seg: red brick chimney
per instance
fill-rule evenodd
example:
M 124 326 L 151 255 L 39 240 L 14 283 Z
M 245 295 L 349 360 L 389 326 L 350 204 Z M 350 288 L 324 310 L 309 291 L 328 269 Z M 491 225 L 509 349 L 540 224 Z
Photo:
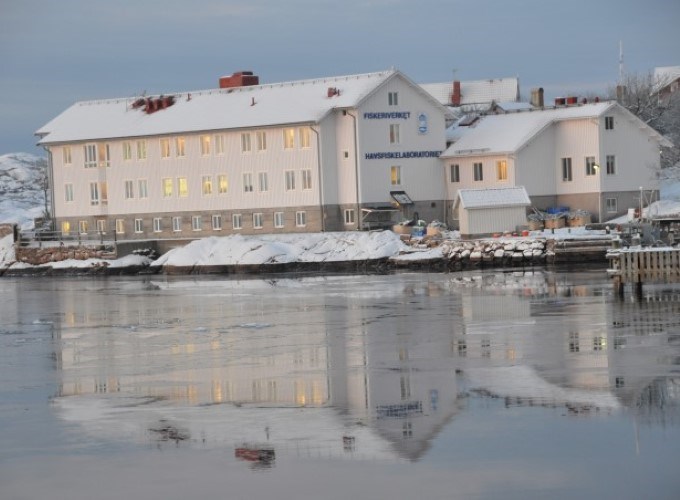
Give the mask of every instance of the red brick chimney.
M 248 86 L 259 85 L 259 77 L 255 75 L 254 76 L 252 71 L 242 71 L 233 73 L 231 76 L 224 76 L 219 79 L 219 88 L 232 88 Z
M 453 90 L 451 98 L 451 102 L 452 106 L 456 106 L 457 107 L 461 105 L 461 82 L 457 80 L 456 80 L 454 81 L 453 82 Z

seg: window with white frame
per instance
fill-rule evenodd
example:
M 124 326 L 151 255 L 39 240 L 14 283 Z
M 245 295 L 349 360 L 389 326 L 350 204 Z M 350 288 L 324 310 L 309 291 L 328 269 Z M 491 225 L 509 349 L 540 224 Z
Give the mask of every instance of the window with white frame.
M 143 231 L 143 219 L 135 219 L 134 222 L 134 229 L 135 233 L 142 233 Z
M 605 129 L 608 130 L 613 130 L 614 128 L 614 117 L 612 116 L 605 116 Z
M 71 223 L 68 221 L 62 221 L 61 226 L 61 231 L 64 236 L 68 236 L 70 234 L 71 228 Z
M 188 197 L 188 181 L 186 177 L 178 177 L 177 179 L 178 191 L 178 196 L 181 197 Z
M 212 176 L 208 175 L 204 175 L 206 176 L 202 176 L 202 194 L 205 196 L 212 195 L 213 191 L 213 189 Z
M 303 169 L 302 171 L 301 169 L 302 185 L 302 189 L 305 190 L 311 190 L 312 188 L 312 173 L 311 169 Z
M 163 197 L 167 198 L 173 196 L 173 189 L 174 185 L 173 180 L 172 178 L 162 178 L 162 183 Z
M 210 135 L 204 135 L 200 136 L 200 151 L 202 156 L 206 156 L 210 155 L 211 138 Z
M 606 174 L 609 175 L 615 175 L 616 173 L 616 166 L 615 155 L 606 155 Z
M 125 232 L 125 223 L 124 219 L 116 219 L 115 224 L 115 230 L 117 234 L 124 234 Z
M 251 152 L 251 134 L 249 133 L 242 133 L 241 136 L 241 149 L 243 153 L 247 153 Z
M 389 143 L 392 144 L 399 144 L 400 142 L 400 125 L 398 124 L 390 124 L 389 127 Z
M 573 178 L 572 175 L 572 161 L 571 157 L 561 158 L 562 172 L 562 180 L 565 182 L 571 182 Z
M 214 135 L 214 139 L 215 155 L 220 156 L 224 155 L 224 135 L 220 134 L 216 134 L 218 135 Z
M 507 181 L 508 179 L 507 162 L 506 160 L 500 160 L 496 162 L 497 178 L 498 181 Z
M 227 175 L 223 174 L 219 174 L 217 178 L 218 186 L 218 194 L 226 194 L 228 190 L 228 179 Z
M 473 177 L 474 181 L 478 182 L 483 181 L 483 164 L 480 162 L 475 162 L 477 163 L 473 163 Z
M 65 202 L 72 202 L 74 201 L 74 197 L 73 184 L 69 183 L 64 184 L 64 189 L 65 199 L 64 197 Z
M 238 230 L 242 229 L 242 214 L 233 214 L 232 217 L 232 226 L 234 230 Z
M 101 204 L 103 205 L 107 205 L 108 203 L 108 187 L 107 182 L 101 182 L 100 185 L 100 194 Z
M 261 229 L 263 226 L 263 214 L 261 213 L 253 213 L 253 228 L 256 229 Z
M 80 234 L 87 234 L 88 230 L 88 221 L 86 220 L 80 220 L 78 224 Z
M 259 172 L 258 175 L 258 182 L 259 190 L 260 192 L 264 192 L 268 191 L 268 176 L 267 172 Z
M 136 142 L 137 160 L 146 160 L 147 156 L 147 151 L 146 140 L 141 140 Z
M 96 229 L 98 233 L 102 234 L 106 233 L 106 219 L 98 219 L 96 222 Z
M 295 190 L 295 172 L 290 170 L 284 172 L 285 186 L 285 190 L 288 191 Z
M 344 221 L 345 225 L 354 225 L 355 223 L 355 210 L 353 209 L 345 209 L 344 212 Z
M 192 230 L 195 231 L 201 231 L 202 229 L 202 216 L 198 215 L 193 215 L 192 218 Z
M 98 167 L 110 167 L 110 151 L 109 144 L 99 143 L 98 145 L 97 143 L 98 163 Z
M 171 153 L 170 140 L 169 138 L 164 138 L 160 140 L 160 155 L 162 159 L 165 159 L 170 158 Z
M 148 183 L 147 179 L 138 179 L 138 196 L 140 199 L 144 199 L 148 198 Z
M 260 151 L 265 151 L 267 148 L 266 133 L 267 132 L 263 130 L 261 131 L 257 131 L 256 134 L 256 143 L 257 151 L 262 152 Z
M 69 146 L 64 146 L 62 151 L 63 155 L 63 164 L 66 165 L 71 165 L 72 163 L 72 158 L 71 147 Z
M 182 220 L 180 216 L 174 216 L 176 217 L 172 217 L 172 226 L 173 232 L 181 232 L 182 228 Z
M 131 161 L 132 159 L 132 145 L 130 142 L 126 141 L 127 142 L 123 142 L 122 146 L 123 154 L 123 160 L 126 161 Z
M 212 230 L 217 231 L 222 230 L 222 216 L 219 214 L 212 214 L 211 218 L 211 222 Z
M 397 106 L 398 104 L 398 92 L 389 92 L 388 95 L 388 105 L 391 106 Z
M 283 228 L 284 226 L 284 212 L 274 212 L 274 227 L 277 228 Z
M 390 169 L 390 181 L 391 185 L 396 186 L 401 185 L 401 166 L 391 166 Z
M 453 183 L 459 183 L 460 181 L 460 171 L 459 164 L 452 164 L 448 167 L 450 167 L 450 182 Z
M 90 182 L 90 204 L 93 206 L 98 206 L 100 202 L 99 191 L 99 184 L 96 182 Z
M 585 168 L 586 176 L 592 176 L 596 175 L 595 161 L 595 157 L 591 156 L 589 156 L 585 158 Z
M 97 165 L 97 148 L 96 144 L 85 144 L 84 147 L 84 168 L 95 168 Z
M 304 211 L 297 211 L 296 214 L 296 226 L 299 227 L 305 227 L 306 225 L 306 212 Z
M 246 193 L 250 193 L 254 191 L 253 182 L 253 177 L 252 173 L 244 173 L 243 176 L 243 191 Z
M 607 213 L 616 213 L 618 210 L 617 202 L 617 198 L 606 198 L 605 203 L 605 208 Z
M 158 218 L 158 217 L 153 219 L 153 231 L 157 233 L 160 232 L 162 232 L 162 218 Z
M 175 138 L 175 142 L 176 156 L 179 157 L 185 157 L 186 155 L 186 141 L 185 137 L 181 136 Z
M 132 180 L 125 180 L 124 183 L 124 195 L 125 199 L 133 199 L 134 197 L 134 184 Z
M 300 148 L 306 149 L 311 147 L 311 131 L 310 127 L 301 127 L 298 132 L 299 136 Z
M 284 149 L 293 149 L 295 146 L 295 128 L 284 128 L 283 131 L 283 135 Z

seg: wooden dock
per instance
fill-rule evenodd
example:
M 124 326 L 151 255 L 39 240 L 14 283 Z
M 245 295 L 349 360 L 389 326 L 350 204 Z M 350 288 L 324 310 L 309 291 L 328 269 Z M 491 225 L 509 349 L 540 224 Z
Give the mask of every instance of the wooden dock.
M 613 278 L 615 289 L 619 294 L 623 294 L 625 284 L 632 284 L 635 288 L 636 292 L 641 293 L 642 285 L 646 283 L 671 283 L 680 282 L 680 248 L 662 247 L 638 247 L 612 250 L 606 254 L 610 262 L 609 275 Z

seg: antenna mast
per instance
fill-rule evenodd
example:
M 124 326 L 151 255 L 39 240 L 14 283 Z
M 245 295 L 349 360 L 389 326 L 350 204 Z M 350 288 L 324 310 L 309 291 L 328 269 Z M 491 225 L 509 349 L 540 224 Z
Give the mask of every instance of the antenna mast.
M 623 84 L 624 74 L 624 66 L 623 47 L 623 43 L 624 42 L 620 41 L 619 46 L 619 84 Z

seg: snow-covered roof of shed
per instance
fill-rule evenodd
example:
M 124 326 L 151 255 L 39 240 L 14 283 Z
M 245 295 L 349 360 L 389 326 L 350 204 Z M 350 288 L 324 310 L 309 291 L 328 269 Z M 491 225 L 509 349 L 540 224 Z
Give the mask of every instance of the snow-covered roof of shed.
M 354 107 L 386 81 L 398 74 L 410 81 L 396 70 L 379 72 L 223 89 L 214 89 L 173 94 L 176 99 L 173 105 L 150 114 L 140 109 L 133 109 L 132 104 L 138 98 L 124 98 L 77 102 L 38 130 L 35 135 L 41 136 L 40 144 L 159 135 L 301 123 L 317 123 L 332 109 Z M 329 97 L 328 88 L 337 88 L 340 94 Z
M 518 150 L 547 126 L 554 122 L 566 120 L 598 117 L 615 105 L 614 101 L 554 108 L 549 109 L 484 115 L 471 126 L 467 127 L 460 127 L 456 130 L 447 131 L 447 137 L 459 137 L 440 157 L 472 156 L 506 153 L 511 153 Z
M 498 102 L 506 102 L 517 101 L 519 98 L 519 80 L 515 77 L 469 81 L 461 81 L 461 105 L 489 104 L 493 101 Z M 451 97 L 453 90 L 453 82 L 442 83 L 422 84 L 420 86 L 429 93 L 442 104 L 447 105 L 451 104 Z
M 455 204 L 459 203 L 463 208 L 468 209 L 496 208 L 516 206 L 529 206 L 531 202 L 526 190 L 522 185 L 517 187 L 499 188 L 471 189 L 462 189 L 458 191 L 458 197 Z

